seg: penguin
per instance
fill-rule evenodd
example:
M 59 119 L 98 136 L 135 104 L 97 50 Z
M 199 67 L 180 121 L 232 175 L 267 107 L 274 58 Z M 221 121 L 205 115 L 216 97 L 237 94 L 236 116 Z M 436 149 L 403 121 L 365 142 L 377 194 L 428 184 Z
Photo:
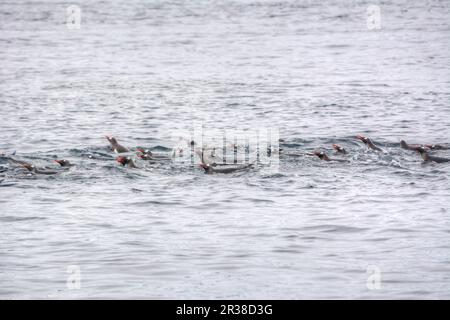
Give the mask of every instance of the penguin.
M 27 163 L 23 163 L 22 166 L 22 167 L 26 168 L 29 172 L 36 174 L 51 175 L 58 174 L 59 172 L 60 171 L 51 170 L 43 168 L 38 168 L 31 164 Z
M 356 138 L 363 142 L 367 147 L 371 149 L 379 152 L 383 152 L 383 150 L 375 145 L 370 138 L 360 135 L 359 134 Z
M 334 150 L 336 150 L 337 153 L 346 154 L 347 154 L 347 153 L 346 149 L 341 146 L 337 144 L 333 144 L 332 146 Z
M 406 149 L 404 150 L 418 151 L 418 148 L 423 147 L 425 146 L 418 144 L 409 144 L 405 142 L 407 141 L 401 140 L 400 144 L 401 148 Z
M 71 167 L 74 165 L 72 164 L 67 160 L 63 160 L 65 159 L 59 160 L 58 159 L 53 161 L 56 163 L 57 163 L 62 167 Z
M 116 161 L 122 165 L 123 167 L 127 166 L 131 168 L 137 168 L 137 167 L 134 162 L 132 158 L 130 157 L 128 157 L 120 156 L 116 158 Z
M 438 157 L 430 155 L 425 147 L 421 147 L 417 148 L 417 150 L 420 154 L 421 155 L 424 162 L 430 162 L 443 163 L 450 162 L 450 159 L 448 158 Z
M 203 168 L 206 174 L 222 173 L 226 174 L 244 170 L 248 169 L 253 167 L 253 164 L 237 165 L 220 165 L 200 163 L 200 167 Z
M 150 151 L 142 148 L 137 148 L 137 156 L 143 160 L 170 160 L 171 158 L 165 155 L 158 154 L 154 154 Z
M 17 160 L 12 158 L 8 158 L 8 161 L 12 163 L 20 166 L 26 169 L 31 173 L 37 174 L 52 175 L 60 173 L 60 171 L 53 170 L 45 168 L 39 168 L 32 164 L 21 160 Z
M 427 144 L 421 145 L 423 144 L 409 144 L 405 142 L 407 141 L 401 140 L 400 144 L 402 148 L 407 150 L 418 151 L 417 149 L 421 147 L 424 147 L 425 149 L 434 150 L 449 150 L 450 148 L 446 146 L 437 144 Z
M 116 153 L 125 153 L 129 152 L 129 149 L 121 145 L 117 142 L 116 138 L 108 136 L 106 136 L 106 139 L 110 142 L 112 150 Z
M 317 156 L 320 159 L 324 161 L 331 162 L 333 161 L 338 162 L 349 162 L 349 161 L 345 159 L 341 159 L 331 158 L 325 153 L 321 151 L 314 151 L 314 153 L 308 153 L 307 155 Z

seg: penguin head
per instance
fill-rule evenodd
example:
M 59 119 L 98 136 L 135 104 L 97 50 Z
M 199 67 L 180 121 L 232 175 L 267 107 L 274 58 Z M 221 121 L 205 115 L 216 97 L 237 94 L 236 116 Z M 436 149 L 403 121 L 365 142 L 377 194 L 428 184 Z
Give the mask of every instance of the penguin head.
M 137 150 L 138 156 L 142 159 L 147 159 L 147 158 L 152 156 L 152 152 L 141 147 L 138 147 Z
M 210 172 L 211 168 L 209 164 L 201 163 L 199 166 L 205 170 L 205 174 L 206 173 Z
M 366 137 L 361 135 L 359 135 L 357 136 L 355 137 L 364 143 L 367 144 L 369 142 L 369 138 Z
M 323 159 L 325 157 L 325 153 L 321 151 L 314 151 L 314 155 L 315 155 L 321 159 Z
M 70 166 L 71 165 L 69 161 L 67 160 L 63 160 L 65 159 L 60 160 L 56 159 L 58 160 L 53 160 L 57 163 L 62 167 Z
M 333 149 L 334 149 L 339 152 L 346 153 L 345 149 L 342 147 L 336 144 L 334 144 L 332 145 Z
M 106 136 L 106 139 L 112 144 L 117 144 L 117 141 L 115 137 L 111 136 Z
M 22 164 L 23 167 L 30 171 L 33 171 L 35 167 L 34 165 L 29 164 L 25 163 L 27 164 Z
M 427 152 L 426 148 L 422 146 L 419 147 L 415 149 L 421 154 L 426 154 Z
M 124 166 L 129 163 L 130 159 L 126 157 L 122 156 L 120 156 L 116 158 L 116 161 L 122 165 L 123 166 Z

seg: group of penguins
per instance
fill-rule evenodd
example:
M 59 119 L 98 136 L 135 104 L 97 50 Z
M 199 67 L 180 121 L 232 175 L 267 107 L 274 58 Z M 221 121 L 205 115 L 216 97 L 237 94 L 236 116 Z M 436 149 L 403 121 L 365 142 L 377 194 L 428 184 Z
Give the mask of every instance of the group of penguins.
M 424 162 L 430 162 L 441 163 L 450 162 L 450 158 L 439 157 L 429 153 L 438 150 L 450 150 L 450 146 L 438 144 L 409 144 L 405 141 L 401 140 L 400 144 L 401 148 L 412 151 L 414 151 L 421 155 Z M 360 135 L 356 136 L 356 138 L 365 144 L 368 148 L 377 152 L 386 152 L 376 145 L 370 138 Z M 343 159 L 331 158 L 325 153 L 321 151 L 316 151 L 313 153 L 307 153 L 307 155 L 314 155 L 325 161 L 332 161 L 347 162 L 348 160 Z M 345 155 L 349 153 L 346 150 L 346 149 L 336 144 L 333 144 L 333 148 L 336 152 Z
M 115 137 L 109 136 L 105 136 L 110 144 L 111 150 L 118 154 L 116 160 L 121 166 L 132 168 L 138 168 L 134 160 L 136 158 L 154 163 L 172 160 L 175 155 L 175 149 L 172 155 L 166 154 L 157 154 L 143 148 L 139 147 L 133 152 L 128 148 L 120 144 Z M 235 163 L 231 164 L 223 163 L 214 155 L 214 148 L 197 148 L 195 141 L 189 141 L 189 145 L 199 157 L 201 161 L 199 165 L 207 174 L 218 173 L 230 173 L 251 168 L 254 163 L 240 164 Z M 30 174 L 55 175 L 73 166 L 68 160 L 53 160 L 58 164 L 58 168 L 38 167 L 25 161 L 16 159 L 15 154 L 7 155 L 2 154 L 0 157 L 6 159 L 11 165 L 23 168 Z M 400 146 L 404 149 L 416 152 L 421 155 L 424 162 L 430 162 L 441 163 L 450 162 L 450 158 L 439 157 L 434 155 L 433 152 L 439 150 L 450 150 L 450 146 L 445 145 L 419 144 L 409 144 L 402 139 Z M 301 153 L 285 152 L 280 148 L 276 151 L 268 148 L 267 155 L 269 156 L 277 151 L 280 155 L 296 157 L 301 156 L 315 156 L 324 161 L 331 162 L 348 162 L 349 160 L 341 158 L 332 158 L 322 151 L 315 151 L 311 153 Z M 377 146 L 370 138 L 360 135 L 355 137 L 370 149 L 376 152 L 384 152 L 384 150 Z M 344 156 L 348 154 L 347 150 L 338 144 L 333 144 L 333 148 L 336 153 Z M 181 156 L 183 152 L 183 148 L 177 148 L 178 154 Z M 237 146 L 233 145 L 235 151 Z

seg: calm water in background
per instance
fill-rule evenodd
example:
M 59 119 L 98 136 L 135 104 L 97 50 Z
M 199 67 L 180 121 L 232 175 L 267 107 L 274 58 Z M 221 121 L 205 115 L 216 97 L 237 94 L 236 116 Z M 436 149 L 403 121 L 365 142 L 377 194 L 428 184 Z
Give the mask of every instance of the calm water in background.
M 450 1 L 428 1 L 417 4 L 406 1 L 198 1 L 82 1 L 81 30 L 69 30 L 66 26 L 66 1 L 2 1 L 0 5 L 0 151 L 17 151 L 16 158 L 47 166 L 55 157 L 69 159 L 78 166 L 54 177 L 26 177 L 1 161 L 0 186 L 0 298 L 12 298 L 436 298 L 450 298 L 450 278 L 449 165 L 423 165 L 418 155 L 398 148 L 399 139 L 420 143 L 449 143 L 450 79 Z M 117 166 L 103 136 L 111 133 L 129 147 L 141 146 L 169 152 L 175 130 L 189 130 L 198 122 L 215 129 L 279 127 L 285 151 L 330 150 L 332 143 L 342 143 L 351 153 L 351 163 L 325 163 L 306 157 L 281 159 L 279 174 L 258 169 L 231 175 L 205 175 L 198 169 L 178 163 L 162 166 L 139 163 L 145 169 L 131 170 Z M 369 152 L 352 138 L 358 133 L 367 134 L 382 145 L 387 153 L 380 155 Z M 381 7 L 381 30 L 367 29 L 367 6 L 374 4 Z M 81 289 L 67 289 L 67 268 L 73 264 L 81 269 Z M 368 265 L 381 270 L 381 290 L 367 289 Z

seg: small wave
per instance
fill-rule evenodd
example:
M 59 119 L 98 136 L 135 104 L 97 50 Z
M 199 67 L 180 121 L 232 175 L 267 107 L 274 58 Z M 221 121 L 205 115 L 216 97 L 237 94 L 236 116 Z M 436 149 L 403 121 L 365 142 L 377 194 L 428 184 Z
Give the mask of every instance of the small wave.
M 5 222 L 17 222 L 35 220 L 45 220 L 48 218 L 40 217 L 27 217 L 9 216 L 0 216 L 0 221 Z
M 327 233 L 354 233 L 363 232 L 369 230 L 368 228 L 356 227 L 347 226 L 341 225 L 320 225 L 316 226 L 312 226 L 300 228 L 303 230 L 316 230 Z

